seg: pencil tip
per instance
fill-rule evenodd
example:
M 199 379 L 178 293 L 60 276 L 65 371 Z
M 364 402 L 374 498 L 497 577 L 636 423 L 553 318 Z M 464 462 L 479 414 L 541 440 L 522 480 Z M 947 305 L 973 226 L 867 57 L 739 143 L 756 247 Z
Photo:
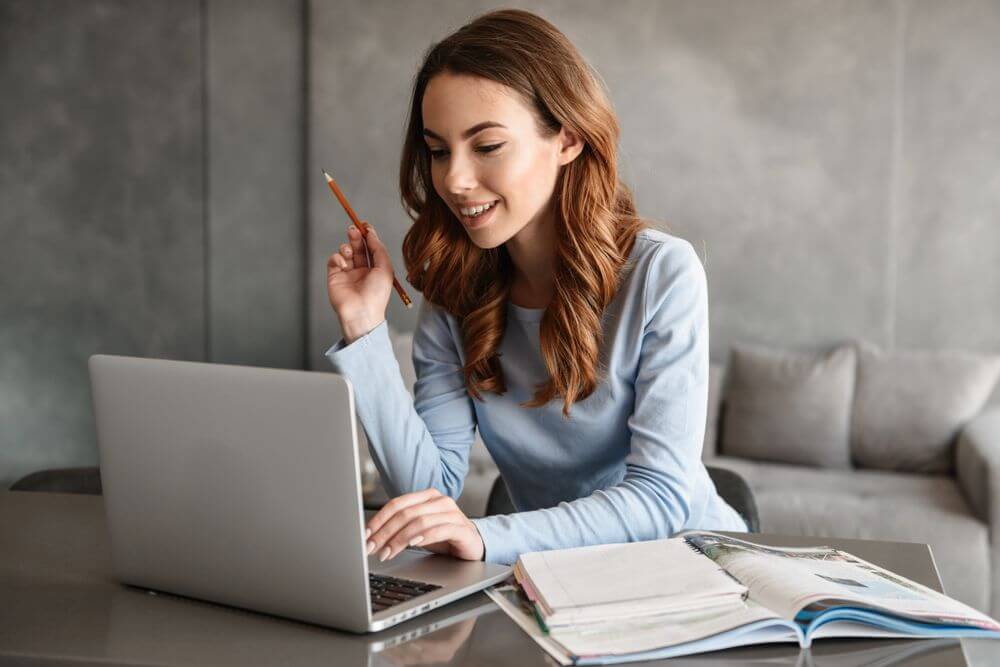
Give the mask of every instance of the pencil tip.
M 332 179 L 325 169 L 321 168 L 321 170 L 328 181 Z

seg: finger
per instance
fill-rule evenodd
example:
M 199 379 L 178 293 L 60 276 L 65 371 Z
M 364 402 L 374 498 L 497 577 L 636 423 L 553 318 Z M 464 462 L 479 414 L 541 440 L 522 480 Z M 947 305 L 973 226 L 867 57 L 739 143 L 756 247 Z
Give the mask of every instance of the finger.
M 367 247 L 360 230 L 357 227 L 353 226 L 348 229 L 348 235 L 354 259 L 354 264 L 356 268 L 368 268 L 370 265 L 370 258 L 367 251 Z
M 421 491 L 400 495 L 388 501 L 368 522 L 367 527 L 373 534 L 376 531 L 389 519 L 397 512 L 408 507 L 431 499 L 443 495 L 436 489 L 430 488 Z
M 445 511 L 421 515 L 408 523 L 383 547 L 379 554 L 380 560 L 391 560 L 407 547 L 423 544 L 432 544 L 457 535 L 457 529 L 464 527 L 463 516 L 456 513 Z
M 372 266 L 389 270 L 391 269 L 391 259 L 386 249 L 373 226 L 366 223 L 367 233 L 365 237 L 367 247 L 372 259 Z
M 334 252 L 328 259 L 327 267 L 328 271 L 328 276 L 330 276 L 343 270 L 341 266 L 338 262 L 336 258 L 340 257 L 339 253 Z
M 383 558 L 387 545 L 409 524 L 423 515 L 451 511 L 456 508 L 448 497 L 441 496 L 400 510 L 377 530 L 373 531 L 366 546 L 368 553 L 379 553 Z
M 353 285 L 358 283 L 363 276 L 358 275 L 358 269 L 343 269 L 339 267 L 333 267 L 328 272 L 328 285 L 343 285 L 348 284 Z
M 409 543 L 418 537 L 420 538 L 414 546 L 425 547 L 431 545 L 446 543 L 450 541 L 457 541 L 467 537 L 468 529 L 464 522 L 457 520 L 454 514 L 446 513 L 447 519 L 431 523 L 424 529 L 409 539 Z M 386 558 L 392 559 L 399 552 L 394 552 Z M 404 545 L 400 551 L 406 548 Z
M 349 243 L 345 243 L 340 245 L 339 251 L 339 255 L 344 258 L 349 268 L 353 268 L 356 266 L 354 262 L 353 250 Z
M 366 538 L 368 538 L 368 553 L 372 553 L 375 545 L 381 547 L 385 539 L 376 542 L 372 541 L 387 522 L 391 520 L 397 513 L 413 506 L 415 506 L 443 496 L 437 489 L 431 488 L 422 491 L 405 494 L 392 499 L 375 514 L 367 523 Z

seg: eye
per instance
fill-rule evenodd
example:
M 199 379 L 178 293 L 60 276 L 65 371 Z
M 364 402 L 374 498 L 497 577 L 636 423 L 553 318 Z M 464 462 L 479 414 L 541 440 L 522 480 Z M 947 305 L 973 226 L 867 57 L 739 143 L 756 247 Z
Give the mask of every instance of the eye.
M 480 153 L 487 154 L 492 152 L 503 146 L 505 142 L 486 146 L 477 147 L 476 151 Z M 438 161 L 446 155 L 447 155 L 448 151 L 443 149 L 429 150 L 432 160 Z

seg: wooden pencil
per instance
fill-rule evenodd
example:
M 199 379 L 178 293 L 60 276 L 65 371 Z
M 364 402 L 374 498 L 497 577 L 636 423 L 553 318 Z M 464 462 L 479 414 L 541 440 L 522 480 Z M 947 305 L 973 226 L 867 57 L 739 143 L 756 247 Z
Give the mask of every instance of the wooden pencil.
M 323 169 L 324 175 L 331 190 L 347 213 L 353 223 L 359 230 L 363 238 L 367 236 L 367 231 L 333 178 Z M 412 308 L 412 300 L 393 272 L 393 287 L 401 299 L 405 307 Z

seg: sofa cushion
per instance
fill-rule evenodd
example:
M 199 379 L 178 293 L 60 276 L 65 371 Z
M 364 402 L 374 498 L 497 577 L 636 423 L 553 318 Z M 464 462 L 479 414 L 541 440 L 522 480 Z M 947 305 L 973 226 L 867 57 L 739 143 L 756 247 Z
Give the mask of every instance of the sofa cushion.
M 855 352 L 853 346 L 845 345 L 823 353 L 788 351 L 748 345 L 736 345 L 732 349 L 726 375 L 720 451 L 723 455 L 834 468 L 848 468 L 850 464 L 849 436 L 851 403 L 855 374 Z
M 862 470 L 846 471 L 817 469 L 791 465 L 755 462 L 718 456 L 710 465 L 731 469 L 744 477 L 753 491 L 758 509 L 761 533 L 888 540 L 925 543 L 930 545 L 947 594 L 989 613 L 989 528 L 973 515 L 954 478 L 950 477 Z
M 962 426 L 980 411 L 988 399 L 1000 373 L 1000 357 L 959 351 L 906 351 L 884 352 L 874 345 L 858 341 L 858 374 L 854 402 L 851 435 L 851 452 L 856 465 L 877 469 L 933 473 L 948 473 L 954 469 L 954 442 Z

